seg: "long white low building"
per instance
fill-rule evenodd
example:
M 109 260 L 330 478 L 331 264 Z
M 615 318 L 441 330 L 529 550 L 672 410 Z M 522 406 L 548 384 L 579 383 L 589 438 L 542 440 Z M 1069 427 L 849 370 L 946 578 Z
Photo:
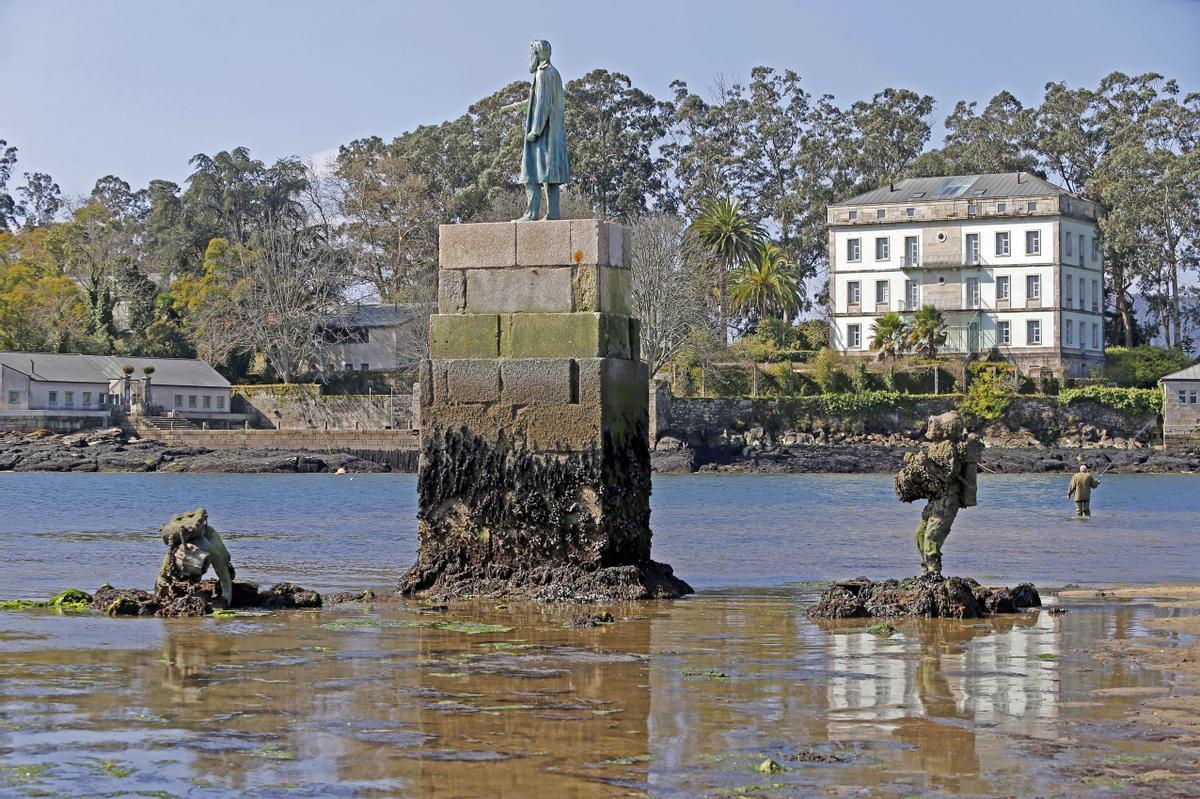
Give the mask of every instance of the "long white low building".
M 96 424 L 109 423 L 115 411 L 159 415 L 174 414 L 199 421 L 227 419 L 231 411 L 231 384 L 203 361 L 191 359 L 158 358 L 52 353 L 0 352 L 0 429 L 26 429 L 34 425 L 55 429 L 86 427 L 91 420 Z

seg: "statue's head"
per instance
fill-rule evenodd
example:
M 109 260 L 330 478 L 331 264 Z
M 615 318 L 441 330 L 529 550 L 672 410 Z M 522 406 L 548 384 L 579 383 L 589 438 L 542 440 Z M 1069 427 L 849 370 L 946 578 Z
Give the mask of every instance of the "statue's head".
M 540 64 L 548 62 L 551 56 L 551 46 L 549 42 L 545 40 L 532 40 L 530 47 L 530 73 L 535 72 Z
M 961 437 L 965 430 L 962 420 L 956 411 L 950 411 L 945 413 L 929 417 L 926 436 L 930 441 L 955 440 Z

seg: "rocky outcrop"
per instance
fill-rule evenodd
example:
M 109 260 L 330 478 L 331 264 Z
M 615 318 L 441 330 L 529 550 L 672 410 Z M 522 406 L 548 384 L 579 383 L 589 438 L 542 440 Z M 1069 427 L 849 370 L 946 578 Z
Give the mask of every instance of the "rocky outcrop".
M 160 441 L 127 437 L 119 427 L 59 436 L 45 432 L 23 433 L 0 433 L 0 471 L 109 472 L 145 472 L 149 471 L 223 473 L 332 473 L 341 468 L 354 472 L 377 472 L 390 470 L 388 466 L 344 453 L 318 453 L 265 450 L 216 450 L 167 444 Z
M 216 579 L 203 580 L 192 590 L 186 593 L 175 593 L 159 596 L 141 589 L 119 589 L 107 584 L 97 589 L 93 596 L 93 608 L 110 616 L 146 616 L 169 617 L 204 616 L 213 612 L 215 602 L 220 606 L 220 590 Z M 319 608 L 323 604 L 321 595 L 290 583 L 280 583 L 261 590 L 257 584 L 236 579 L 233 584 L 233 599 L 228 609 L 290 609 Z
M 927 574 L 899 581 L 894 579 L 874 582 L 864 577 L 832 583 L 823 593 L 816 605 L 806 610 L 808 617 L 822 619 L 877 617 L 940 617 L 961 619 L 976 618 L 999 613 L 1015 613 L 1029 607 L 1041 607 L 1041 600 L 1036 588 L 1029 582 L 1014 587 L 984 587 L 971 578 L 945 577 L 938 574 Z

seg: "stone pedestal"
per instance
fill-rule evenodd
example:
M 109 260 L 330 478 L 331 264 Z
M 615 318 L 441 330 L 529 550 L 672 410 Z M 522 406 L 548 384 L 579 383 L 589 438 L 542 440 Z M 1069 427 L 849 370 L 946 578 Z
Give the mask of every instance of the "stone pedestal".
M 648 374 L 640 358 L 639 321 L 631 315 L 631 281 L 622 226 L 592 219 L 449 225 L 440 227 L 439 309 L 430 322 L 430 359 L 422 367 L 420 387 L 422 449 L 419 476 L 419 559 L 402 581 L 401 591 L 445 596 L 514 595 L 544 600 L 570 599 L 603 601 L 676 597 L 692 590 L 664 565 L 650 561 L 648 407 Z

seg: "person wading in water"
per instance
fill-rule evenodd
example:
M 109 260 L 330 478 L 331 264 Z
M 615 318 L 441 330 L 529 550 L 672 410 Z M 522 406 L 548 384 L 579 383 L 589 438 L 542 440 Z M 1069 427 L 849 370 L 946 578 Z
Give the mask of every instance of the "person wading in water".
M 1099 480 L 1090 474 L 1086 464 L 1080 464 L 1079 472 L 1072 476 L 1068 489 L 1068 496 L 1074 498 L 1076 509 L 1076 518 L 1090 518 L 1090 500 L 1091 490 L 1099 486 Z

